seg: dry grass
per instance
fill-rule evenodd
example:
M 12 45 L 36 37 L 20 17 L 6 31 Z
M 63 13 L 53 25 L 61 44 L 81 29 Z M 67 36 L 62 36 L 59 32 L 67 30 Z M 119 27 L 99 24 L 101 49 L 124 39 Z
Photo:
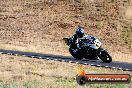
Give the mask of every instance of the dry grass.
M 122 5 L 124 0 L 120 0 L 119 2 L 115 0 L 100 0 L 97 2 L 92 1 L 94 0 L 90 0 L 85 4 L 83 5 L 85 9 L 82 11 L 70 11 L 71 7 L 70 4 L 74 2 L 68 2 L 72 0 L 58 0 L 58 2 L 55 0 L 1 0 L 0 3 L 0 48 L 3 49 L 19 50 L 23 51 L 34 52 L 46 53 L 64 55 L 69 55 L 68 49 L 66 47 L 62 42 L 62 37 L 67 37 L 71 35 L 78 24 L 84 25 L 85 30 L 88 34 L 92 34 L 100 37 L 103 41 L 104 45 L 112 54 L 114 60 L 121 61 L 132 62 L 131 58 L 132 54 L 130 44 L 131 46 L 131 41 L 125 44 L 123 39 L 120 37 L 124 28 L 124 24 L 129 30 L 131 27 L 125 23 L 121 23 L 117 18 L 125 18 L 124 15 L 131 21 L 131 9 L 127 8 L 126 13 L 117 14 L 123 9 L 117 7 L 125 7 L 128 3 L 127 1 L 125 6 Z M 60 63 L 52 61 L 41 60 L 24 57 L 17 57 L 5 55 L 0 55 L 0 88 L 46 88 L 44 87 L 53 88 L 68 88 L 66 87 L 75 88 L 81 88 L 75 82 L 74 78 L 76 74 L 75 69 L 78 65 L 69 63 Z M 119 71 L 108 69 L 91 67 L 89 66 L 85 66 L 89 73 L 110 73 L 108 72 L 115 73 L 130 73 L 128 72 Z M 106 88 L 110 88 L 114 87 L 119 88 L 131 87 L 131 84 L 107 85 L 90 84 L 83 87 L 86 88 L 93 88 L 93 87 L 97 88 L 101 87 Z M 94 6 L 103 5 L 103 8 Z M 128 39 L 126 36 L 125 40 Z
M 68 49 L 67 45 L 63 44 L 65 43 L 61 41 L 62 42 L 51 42 L 51 43 L 46 41 L 44 42 L 48 44 L 45 45 L 40 47 L 35 47 L 37 46 L 30 45 L 26 47 L 22 46 L 16 46 L 11 44 L 7 44 L 1 43 L 0 46 L 1 49 L 14 50 L 22 51 L 29 52 L 43 53 L 48 54 L 53 54 L 58 55 L 69 56 L 70 55 Z
M 67 0 L 60 0 L 55 5 L 53 0 L 1 0 L 0 3 L 0 49 L 22 50 L 20 51 L 35 52 L 46 53 L 64 55 L 70 55 L 66 47 L 67 46 L 63 44 L 62 39 L 63 37 L 67 37 L 71 35 L 78 24 L 84 25 L 86 33 L 95 35 L 101 38 L 105 47 L 109 50 L 114 58 L 113 59 L 117 61 L 121 61 L 132 62 L 131 58 L 132 58 L 131 50 L 128 46 L 132 43 L 125 44 L 120 36 L 123 28 L 121 27 L 125 24 L 130 30 L 130 27 L 124 23 L 120 23 L 118 19 L 121 14 L 116 14 L 120 12 L 118 12 L 118 3 L 121 8 L 123 0 L 120 2 L 114 3 L 109 4 L 109 0 L 100 0 L 100 2 L 96 3 L 100 5 L 104 4 L 104 8 L 97 12 L 98 7 L 95 7 L 95 3 L 91 0 L 84 5 L 85 9 L 81 11 L 76 14 L 76 11 L 70 11 L 71 5 L 70 7 L 68 2 L 66 5 Z M 75 70 L 78 65 L 69 63 L 59 62 L 50 61 L 44 60 L 33 59 L 25 57 L 19 57 L 4 55 L 0 55 L 0 88 L 69 88 L 80 88 L 74 79 L 76 72 Z M 83 86 L 85 88 L 120 88 L 131 88 L 132 84 L 112 84 L 114 85 L 106 84 L 103 85 L 99 84 L 91 84 Z M 126 72 L 108 69 L 91 67 L 92 66 L 84 66 L 88 73 L 130 73 Z M 126 10 L 126 17 L 130 18 L 129 11 Z
M 0 88 L 63 88 L 61 87 L 66 88 L 70 87 L 75 88 L 80 88 L 81 86 L 78 85 L 74 79 L 76 75 L 76 69 L 80 66 L 76 64 L 62 62 L 50 61 L 39 59 L 35 59 L 26 57 L 22 57 L 5 55 L 0 55 Z M 91 73 L 95 74 L 99 73 L 106 74 L 110 72 L 113 74 L 114 73 L 120 73 L 120 74 L 124 73 L 128 74 L 132 74 L 132 73 L 125 71 L 120 71 L 108 69 L 103 68 L 99 68 L 88 66 L 84 66 L 84 70 L 85 69 L 87 73 Z M 107 84 L 102 84 L 104 85 L 98 84 L 91 84 L 83 86 L 84 88 L 88 88 L 92 87 L 96 88 L 100 87 L 107 88 L 109 87 L 110 88 L 117 86 L 116 88 L 128 88 L 132 85 L 130 84 L 111 84 L 113 85 Z
M 0 33 L 1 37 L 0 38 L 0 45 L 2 45 L 2 47 L 5 43 L 7 45 L 4 47 L 8 47 L 8 49 L 13 49 L 15 45 L 18 49 L 22 47 L 27 50 L 40 52 L 60 54 L 65 54 L 66 50 L 64 45 L 61 42 L 62 38 L 65 37 L 72 35 L 77 25 L 80 24 L 84 26 L 85 30 L 88 34 L 92 34 L 101 38 L 103 41 L 106 47 L 107 48 L 111 47 L 111 51 L 116 50 L 112 47 L 116 47 L 117 51 L 122 52 L 121 48 L 126 53 L 131 52 L 131 47 L 127 47 L 131 45 L 131 40 L 127 45 L 123 43 L 124 39 L 120 38 L 122 29 L 124 30 L 123 28 L 125 23 L 120 23 L 118 19 L 121 15 L 123 18 L 125 14 L 118 14 L 123 9 L 119 9 L 119 6 L 123 8 L 123 0 L 120 2 L 106 0 L 106 1 L 102 0 L 95 2 L 91 0 L 87 3 L 83 2 L 81 4 L 85 9 L 77 13 L 75 12 L 77 11 L 72 11 L 69 9 L 73 8 L 69 5 L 74 3 L 69 1 L 69 0 L 66 1 L 64 0 L 56 2 L 57 1 L 41 0 L 19 0 L 9 0 L 11 1 L 6 0 L 2 0 L 0 4 Z M 126 12 L 126 16 L 131 17 L 130 14 L 131 13 L 130 8 L 127 1 L 124 7 Z M 103 7 L 97 7 L 101 5 L 102 6 L 103 4 Z M 81 17 L 77 17 L 78 14 Z M 129 27 L 130 29 L 129 25 L 125 25 Z M 129 8 L 127 9 L 128 6 Z
M 119 52 L 115 52 L 113 53 L 112 54 L 113 60 L 116 61 L 125 62 L 132 63 L 132 54 L 127 54 Z
M 129 1 L 129 7 L 128 5 L 125 9 L 125 15 L 126 19 L 132 20 L 132 0 Z
M 92 34 L 101 38 L 106 46 L 106 48 L 109 48 L 109 46 L 116 47 L 117 51 L 121 52 L 122 47 L 124 52 L 127 53 L 131 51 L 131 47 L 129 47 L 131 44 L 131 40 L 129 44 L 124 44 L 124 39 L 120 38 L 122 29 L 124 28 L 122 27 L 126 23 L 122 23 L 117 19 L 122 17 L 119 16 L 125 17 L 124 16 L 124 14 L 119 14 L 122 9 L 119 9 L 119 7 L 123 7 L 123 1 L 117 2 L 114 0 L 113 2 L 108 0 L 101 0 L 97 2 L 95 2 L 91 0 L 87 3 L 83 2 L 82 1 L 81 6 L 84 6 L 82 11 L 80 11 L 76 13 L 76 11 L 69 10 L 73 7 L 69 6 L 76 3 L 71 2 L 68 0 L 63 0 L 56 2 L 57 1 L 47 0 L 16 0 L 9 0 L 11 1 L 6 0 L 2 0 L 0 4 L 0 35 L 1 35 L 0 39 L 0 43 L 3 44 L 8 44 L 12 46 L 17 46 L 19 50 L 19 46 L 25 47 L 30 49 L 28 50 L 34 50 L 43 52 L 47 53 L 52 52 L 53 53 L 64 50 L 64 46 L 61 42 L 62 38 L 70 36 L 74 31 L 77 25 L 79 24 L 84 26 L 85 30 L 88 34 Z M 124 7 L 127 7 L 128 2 L 124 2 L 127 4 Z M 113 48 L 111 48 L 111 51 L 116 50 Z M 129 27 L 130 29 L 130 25 L 125 25 Z M 130 12 L 129 10 L 125 13 Z M 104 6 L 102 7 L 97 7 L 99 6 Z M 46 51 L 47 48 L 47 52 Z

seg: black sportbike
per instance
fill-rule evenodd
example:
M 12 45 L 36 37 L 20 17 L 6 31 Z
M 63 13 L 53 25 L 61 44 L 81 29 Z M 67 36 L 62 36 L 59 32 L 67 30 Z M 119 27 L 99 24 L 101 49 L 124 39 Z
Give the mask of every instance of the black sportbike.
M 69 47 L 69 51 L 71 55 L 75 58 L 79 60 L 83 59 L 83 58 L 91 60 L 101 59 L 104 63 L 108 63 L 112 62 L 112 58 L 107 51 L 102 48 L 101 47 L 102 44 L 99 39 L 93 36 L 87 35 L 86 35 L 82 38 L 78 38 L 78 42 L 79 42 L 81 47 L 80 49 L 76 49 L 71 46 L 72 44 L 71 45 L 72 38 L 63 38 L 63 39 L 65 42 Z M 77 50 L 79 51 L 76 51 Z

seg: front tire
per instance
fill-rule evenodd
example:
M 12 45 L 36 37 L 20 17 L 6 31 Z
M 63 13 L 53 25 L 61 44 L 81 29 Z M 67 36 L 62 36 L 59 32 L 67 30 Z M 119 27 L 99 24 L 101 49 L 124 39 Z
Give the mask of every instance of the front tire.
M 99 54 L 100 55 L 98 55 L 101 60 L 105 63 L 109 63 L 112 62 L 112 58 L 108 53 L 106 50 L 100 49 Z

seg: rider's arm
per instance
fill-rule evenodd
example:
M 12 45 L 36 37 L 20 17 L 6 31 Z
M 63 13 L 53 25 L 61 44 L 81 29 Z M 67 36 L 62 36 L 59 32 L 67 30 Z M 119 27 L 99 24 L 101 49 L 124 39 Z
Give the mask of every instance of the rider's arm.
M 76 39 L 78 39 L 76 35 L 73 35 L 72 38 L 72 42 L 75 43 L 79 40 Z

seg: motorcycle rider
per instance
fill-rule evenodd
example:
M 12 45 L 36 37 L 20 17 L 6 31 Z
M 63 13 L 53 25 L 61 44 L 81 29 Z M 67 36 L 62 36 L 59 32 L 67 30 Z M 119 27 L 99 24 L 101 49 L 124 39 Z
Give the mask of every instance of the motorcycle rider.
M 72 48 L 73 52 L 75 52 L 79 51 L 80 48 L 81 50 L 81 45 L 79 41 L 79 38 L 83 38 L 85 33 L 84 30 L 84 28 L 79 25 L 77 29 L 76 30 L 75 34 L 73 35 L 71 39 L 71 43 L 70 47 Z
M 87 34 L 85 35 L 83 27 L 79 26 L 77 27 L 79 28 L 77 28 L 75 33 L 72 37 L 68 38 L 67 45 L 69 46 L 69 50 L 70 54 L 75 58 L 72 59 L 79 60 L 84 59 L 93 60 L 97 60 L 101 59 L 103 62 L 110 63 L 112 60 L 111 56 L 106 52 L 108 51 L 106 51 L 99 46 L 101 46 L 101 42 L 94 36 L 88 35 Z

